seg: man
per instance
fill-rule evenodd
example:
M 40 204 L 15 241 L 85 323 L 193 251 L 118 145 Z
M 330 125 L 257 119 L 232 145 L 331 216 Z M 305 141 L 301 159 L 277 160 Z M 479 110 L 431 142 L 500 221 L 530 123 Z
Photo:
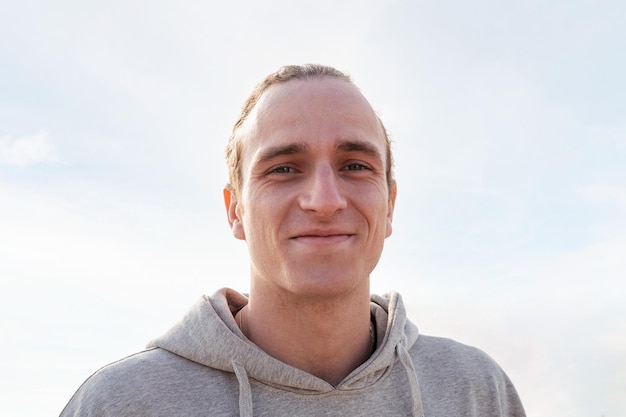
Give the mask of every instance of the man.
M 512 384 L 497 364 L 481 351 L 449 340 L 418 335 L 418 329 L 407 320 L 400 295 L 369 296 L 369 276 L 380 258 L 385 238 L 390 235 L 396 192 L 390 144 L 384 127 L 365 98 L 345 74 L 327 66 L 286 66 L 266 78 L 247 100 L 226 149 L 231 179 L 224 192 L 228 220 L 235 238 L 247 241 L 251 264 L 249 297 L 226 288 L 200 300 L 177 326 L 150 344 L 147 350 L 103 368 L 86 381 L 63 411 L 62 416 L 382 416 L 524 416 L 524 411 Z

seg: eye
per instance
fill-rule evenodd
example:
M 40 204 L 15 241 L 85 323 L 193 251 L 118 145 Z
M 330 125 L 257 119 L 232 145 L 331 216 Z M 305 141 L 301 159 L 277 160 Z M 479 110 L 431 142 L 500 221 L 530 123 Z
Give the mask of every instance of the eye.
M 358 163 L 351 163 L 345 167 L 345 170 L 352 171 L 357 171 L 369 169 L 366 165 Z
M 276 173 L 281 174 L 294 172 L 294 169 L 288 166 L 279 166 L 275 168 L 274 168 L 269 171 L 270 174 Z

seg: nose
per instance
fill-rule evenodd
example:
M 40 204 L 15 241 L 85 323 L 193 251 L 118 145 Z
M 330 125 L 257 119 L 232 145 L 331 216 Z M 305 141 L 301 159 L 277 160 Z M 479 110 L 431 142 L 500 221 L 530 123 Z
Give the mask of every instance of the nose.
M 323 165 L 314 169 L 311 173 L 309 180 L 304 183 L 304 188 L 300 195 L 299 201 L 300 207 L 304 210 L 317 213 L 322 216 L 332 216 L 337 212 L 346 208 L 347 202 L 338 182 L 338 179 L 331 166 Z

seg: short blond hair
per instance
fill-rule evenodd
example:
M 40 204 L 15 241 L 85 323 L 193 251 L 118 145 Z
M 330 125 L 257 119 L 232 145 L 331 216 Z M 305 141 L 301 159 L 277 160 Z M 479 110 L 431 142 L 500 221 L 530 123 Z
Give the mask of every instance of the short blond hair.
M 229 174 L 229 185 L 238 197 L 243 185 L 241 168 L 242 140 L 238 132 L 263 94 L 270 86 L 285 83 L 292 80 L 298 80 L 332 78 L 344 81 L 356 86 L 352 81 L 349 75 L 332 67 L 315 64 L 307 64 L 303 65 L 290 65 L 281 67 L 275 72 L 264 78 L 255 88 L 244 104 L 238 119 L 233 128 L 226 147 L 226 157 Z M 395 186 L 393 164 L 393 158 L 389 136 L 380 118 L 377 116 L 386 141 L 386 178 L 390 194 Z

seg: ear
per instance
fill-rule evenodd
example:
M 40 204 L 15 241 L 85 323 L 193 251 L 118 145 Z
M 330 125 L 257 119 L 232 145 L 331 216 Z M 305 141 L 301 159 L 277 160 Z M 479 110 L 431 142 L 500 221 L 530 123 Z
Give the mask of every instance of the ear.
M 241 220 L 239 214 L 239 210 L 237 198 L 236 194 L 230 185 L 231 184 L 227 184 L 223 191 L 223 196 L 229 224 L 233 233 L 234 237 L 241 240 L 245 240 L 245 234 Z
M 392 189 L 390 193 L 388 205 L 387 218 L 386 233 L 385 237 L 389 237 L 392 233 L 392 222 L 395 205 L 396 198 L 397 192 L 397 186 L 394 184 Z

